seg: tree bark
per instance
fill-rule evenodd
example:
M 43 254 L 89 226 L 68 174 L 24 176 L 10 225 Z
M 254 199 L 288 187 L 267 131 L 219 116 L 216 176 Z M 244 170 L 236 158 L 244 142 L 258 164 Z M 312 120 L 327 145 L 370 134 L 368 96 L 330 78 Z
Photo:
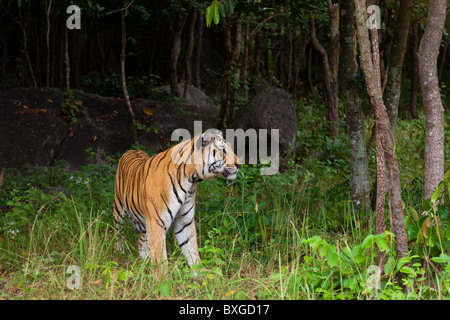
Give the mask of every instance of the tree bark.
M 384 98 L 390 122 L 391 130 L 395 136 L 395 131 L 398 114 L 398 105 L 401 93 L 401 85 L 403 62 L 405 53 L 411 16 L 413 1 L 411 0 L 401 0 L 398 12 L 395 26 L 392 46 L 389 57 L 387 81 L 384 93 Z
M 370 204 L 369 198 L 370 188 L 368 170 L 368 161 L 365 140 L 365 130 L 363 114 L 358 93 L 357 82 L 356 75 L 358 71 L 358 67 L 355 50 L 356 36 L 354 10 L 354 3 L 351 1 L 342 1 L 341 6 L 340 29 L 340 54 L 339 79 L 340 77 L 339 89 L 341 93 L 341 100 L 344 106 L 347 125 L 347 132 L 349 137 L 350 149 L 351 194 L 353 205 L 356 211 L 367 210 Z
M 50 85 L 50 15 L 52 4 L 52 0 L 49 0 L 48 4 L 46 1 L 47 8 L 46 6 L 46 10 L 47 27 L 46 38 L 46 46 L 47 52 L 46 71 L 46 86 L 49 87 Z
M 378 50 L 377 30 L 372 32 L 372 52 L 366 20 L 366 0 L 355 0 L 355 13 L 361 64 L 365 77 L 366 84 L 370 100 L 375 109 L 375 120 L 379 137 L 386 163 L 386 167 L 389 172 L 389 203 L 390 213 L 392 220 L 392 230 L 395 235 L 396 242 L 397 256 L 400 258 L 408 255 L 408 245 L 404 222 L 402 198 L 402 192 L 400 182 L 400 176 L 398 162 L 396 154 L 394 138 L 389 126 L 389 119 L 382 96 L 380 70 Z M 380 170 L 382 163 L 377 163 L 377 170 Z
M 240 18 L 238 18 L 235 23 L 235 34 L 233 55 L 233 59 L 234 65 L 232 71 L 232 76 L 231 81 L 240 82 L 241 64 L 241 56 L 242 34 L 242 22 Z M 227 128 L 231 123 L 235 117 L 236 111 L 237 85 L 231 85 L 231 90 L 230 101 L 227 112 Z
M 223 74 L 216 90 L 216 96 L 220 91 L 221 97 L 221 107 L 216 124 L 216 128 L 228 127 L 235 116 L 237 90 L 235 86 L 233 86 L 232 81 L 239 81 L 241 70 L 240 55 L 242 39 L 242 22 L 240 18 L 237 18 L 232 21 L 224 22 L 224 30 L 226 55 Z M 231 31 L 234 25 L 234 41 L 232 41 Z
M 315 28 L 315 20 L 313 16 L 310 17 L 310 29 L 311 41 L 314 48 L 319 54 L 322 60 L 322 64 L 324 73 L 324 90 L 323 90 L 326 112 L 326 118 L 329 123 L 331 136 L 332 135 L 334 139 L 338 133 L 338 89 L 337 76 L 339 60 L 339 4 L 332 4 L 330 0 L 328 1 L 330 21 L 330 54 L 328 54 L 317 38 Z
M 184 63 L 185 71 L 185 84 L 184 88 L 183 97 L 186 99 L 189 93 L 189 87 L 191 84 L 192 77 L 191 66 L 190 62 L 194 46 L 194 31 L 195 23 L 197 19 L 197 11 L 194 7 L 189 14 L 190 18 L 189 24 L 187 44 Z
M 228 97 L 229 93 L 229 85 L 231 77 L 232 69 L 233 56 L 232 52 L 231 31 L 232 26 L 228 21 L 224 21 L 223 27 L 224 31 L 224 42 L 226 51 L 225 56 L 224 70 L 216 90 L 215 95 L 221 95 L 221 104 L 219 114 L 215 127 L 219 129 L 223 127 L 227 111 L 229 101 Z
M 186 20 L 187 14 L 184 18 L 176 17 L 174 35 L 169 61 L 169 82 L 172 94 L 178 97 L 181 96 L 177 86 L 178 82 L 177 65 L 181 47 L 181 37 L 182 31 Z
M 70 67 L 69 50 L 69 46 L 68 33 L 67 28 L 64 28 L 65 32 L 63 33 L 65 34 L 64 41 L 64 54 L 65 72 L 65 84 L 66 90 L 69 90 L 70 88 Z
M 203 30 L 203 18 L 201 13 L 200 11 L 196 14 L 201 18 L 197 19 L 197 35 L 196 48 L 195 59 L 195 63 L 194 80 L 195 86 L 199 89 L 201 89 L 201 54 L 202 50 Z
M 423 104 L 425 112 L 425 141 L 424 170 L 424 199 L 428 199 L 436 188 L 444 176 L 444 111 L 439 91 L 439 84 L 437 68 L 437 60 L 445 22 L 446 12 L 446 0 L 429 0 L 428 5 L 427 24 L 419 46 L 418 54 L 419 70 L 419 75 L 421 86 Z
M 419 39 L 418 34 L 418 21 L 415 21 L 412 27 L 411 38 L 412 60 L 413 68 L 411 83 L 411 91 L 410 110 L 411 116 L 414 120 L 418 117 L 417 112 L 417 98 L 418 90 L 419 76 L 418 57 L 417 55 Z

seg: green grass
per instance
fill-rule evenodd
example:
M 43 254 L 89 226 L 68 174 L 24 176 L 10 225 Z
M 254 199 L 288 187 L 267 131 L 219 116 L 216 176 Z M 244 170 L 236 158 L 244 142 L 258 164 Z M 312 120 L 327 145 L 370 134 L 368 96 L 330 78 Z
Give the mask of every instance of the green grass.
M 7 170 L 0 201 L 0 299 L 446 299 L 450 297 L 450 257 L 446 254 L 450 246 L 448 204 L 416 219 L 412 209 L 420 213 L 429 209 L 421 199 L 421 168 L 420 160 L 413 156 L 423 142 L 406 141 L 410 132 L 415 132 L 422 121 L 399 123 L 397 137 L 405 205 L 405 217 L 411 252 L 410 256 L 400 261 L 396 260 L 394 236 L 389 232 L 375 236 L 373 212 L 355 213 L 349 201 L 349 180 L 345 134 L 337 145 L 320 136 L 314 145 L 312 129 L 302 133 L 306 138 L 302 148 L 322 150 L 327 154 L 325 160 L 310 160 L 305 153 L 299 164 L 290 160 L 276 176 L 261 176 L 257 167 L 243 166 L 236 181 L 232 182 L 221 179 L 201 183 L 197 191 L 196 222 L 203 270 L 197 278 L 186 265 L 184 257 L 175 242 L 172 230 L 167 235 L 168 273 L 157 280 L 150 265 L 139 257 L 136 249 L 137 235 L 130 223 L 126 222 L 126 249 L 123 255 L 116 250 L 116 231 L 113 227 L 112 214 L 114 167 L 89 165 L 77 172 L 67 173 L 62 163 L 52 168 L 28 168 L 21 170 Z M 386 252 L 386 262 L 380 275 L 380 290 L 374 290 L 377 249 Z M 424 238 L 424 224 L 427 217 L 433 222 L 427 229 L 428 238 Z M 307 121 L 311 124 L 322 121 L 318 116 Z M 385 223 L 389 231 L 389 218 Z M 71 282 L 76 277 L 80 282 Z

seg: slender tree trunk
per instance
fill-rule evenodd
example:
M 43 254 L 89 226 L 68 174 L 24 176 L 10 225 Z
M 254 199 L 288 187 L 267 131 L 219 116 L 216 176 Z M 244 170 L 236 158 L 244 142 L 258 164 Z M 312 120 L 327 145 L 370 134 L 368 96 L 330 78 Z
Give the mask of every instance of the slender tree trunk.
M 3 8 L 8 13 L 12 20 L 18 24 L 22 32 L 24 51 L 29 71 L 33 81 L 33 86 L 37 88 L 37 83 L 31 63 L 29 56 L 27 42 L 27 33 L 23 23 L 15 18 L 8 10 L 8 8 L 3 5 L 0 0 L 0 4 Z M 21 12 L 19 7 L 18 10 L 20 18 L 22 17 Z
M 180 52 L 181 46 L 181 37 L 182 31 L 186 20 L 187 14 L 183 19 L 177 16 L 175 24 L 175 28 L 171 51 L 169 61 L 169 82 L 172 94 L 178 97 L 181 95 L 178 89 L 178 77 L 177 70 L 178 60 Z
M 330 126 L 330 132 L 333 137 L 336 137 L 338 133 L 338 91 L 337 76 L 339 60 L 339 4 L 332 4 L 330 0 L 328 2 L 329 6 L 330 24 L 330 54 L 328 54 L 316 37 L 314 16 L 310 16 L 310 26 L 311 42 L 315 49 L 319 53 L 322 60 L 322 64 L 324 73 L 324 88 L 323 92 L 324 96 L 326 112 L 326 118 Z
M 446 14 L 446 0 L 429 0 L 428 7 L 427 24 L 418 51 L 419 73 L 422 95 L 422 99 L 425 112 L 425 143 L 424 199 L 428 199 L 436 188 L 444 176 L 444 110 L 440 96 L 439 87 L 437 64 L 438 55 L 444 27 Z
M 224 122 L 229 111 L 229 107 L 231 94 L 230 90 L 231 86 L 230 84 L 231 82 L 233 59 L 233 51 L 231 35 L 232 23 L 228 21 L 224 21 L 223 27 L 224 31 L 224 42 L 226 50 L 225 55 L 224 71 L 217 87 L 216 92 L 216 96 L 220 94 L 221 98 L 221 105 L 219 114 L 218 118 L 216 122 L 216 128 L 221 128 L 224 126 Z
M 369 198 L 370 188 L 368 170 L 368 162 L 365 139 L 365 130 L 363 114 L 356 85 L 357 81 L 355 76 L 358 71 L 355 48 L 356 40 L 356 36 L 354 10 L 354 3 L 351 1 L 342 1 L 341 6 L 340 29 L 340 59 L 339 76 L 340 80 L 339 87 L 341 94 L 341 100 L 344 106 L 346 116 L 347 128 L 347 132 L 349 136 L 350 150 L 351 193 L 351 197 L 355 211 L 368 210 L 370 203 Z
M 389 119 L 382 96 L 377 33 L 376 28 L 372 33 L 372 53 L 371 50 L 371 44 L 366 23 L 367 18 L 366 9 L 366 0 L 355 0 L 355 13 L 361 64 L 364 74 L 370 101 L 374 105 L 377 130 L 384 155 L 386 163 L 386 167 L 389 172 L 389 203 L 390 213 L 392 220 L 392 230 L 395 235 L 396 242 L 397 256 L 400 258 L 408 255 L 408 245 L 404 222 L 402 198 L 402 192 L 400 182 L 400 176 L 398 162 L 396 154 L 394 137 L 390 129 Z M 383 163 L 377 163 L 377 170 L 381 169 Z
M 414 119 L 418 117 L 417 112 L 417 96 L 418 92 L 419 74 L 418 57 L 417 55 L 419 39 L 418 34 L 418 20 L 412 26 L 411 38 L 412 60 L 413 68 L 411 84 L 411 94 L 410 109 L 411 117 Z
M 121 64 L 121 78 L 123 91 L 126 104 L 131 120 L 131 129 L 133 136 L 134 141 L 137 142 L 138 138 L 137 137 L 136 121 L 134 112 L 132 108 L 126 82 L 125 62 L 126 56 L 126 40 L 127 42 L 126 33 L 126 20 L 127 10 L 125 9 L 122 13 L 122 25 L 121 30 L 122 42 L 120 58 Z
M 189 14 L 189 20 L 190 18 L 189 24 L 187 45 L 186 49 L 184 65 L 185 69 L 185 85 L 183 94 L 183 98 L 186 99 L 189 93 L 189 87 L 191 84 L 192 77 L 191 66 L 190 62 L 194 46 L 194 31 L 195 23 L 197 19 L 197 11 L 194 7 Z
M 46 70 L 46 86 L 49 87 L 50 85 L 50 15 L 52 4 L 52 0 L 49 0 L 46 10 L 47 25 L 46 42 L 47 53 Z
M 397 14 L 397 18 L 394 30 L 394 34 L 392 46 L 389 57 L 389 68 L 387 77 L 387 81 L 384 93 L 384 99 L 386 104 L 386 108 L 389 116 L 391 129 L 395 136 L 395 131 L 398 114 L 398 105 L 401 93 L 401 84 L 403 63 L 406 47 L 410 22 L 413 3 L 413 0 L 401 0 L 399 9 Z
M 242 64 L 242 82 L 245 84 L 247 83 L 248 65 L 249 50 L 251 42 L 249 38 L 249 32 L 250 18 L 248 18 L 246 22 L 245 34 L 244 51 L 243 59 Z M 244 93 L 244 99 L 247 100 L 248 98 L 248 87 L 249 86 L 245 85 Z
M 64 54 L 65 72 L 65 84 L 66 90 L 69 90 L 70 88 L 70 67 L 69 50 L 69 46 L 68 33 L 67 28 L 64 28 L 65 32 L 64 43 Z
M 201 18 L 197 19 L 197 39 L 196 44 L 195 63 L 194 82 L 196 87 L 201 90 L 201 54 L 202 50 L 203 30 L 203 18 L 200 11 L 196 14 Z
M 242 32 L 242 22 L 240 18 L 238 18 L 235 23 L 235 34 L 234 41 L 233 58 L 234 66 L 232 66 L 232 76 L 231 81 L 240 81 L 241 65 L 241 56 Z M 235 117 L 236 109 L 237 87 L 236 85 L 231 85 L 230 92 L 231 90 L 230 101 L 227 109 L 226 120 L 228 128 L 232 121 Z
M 386 178 L 385 167 L 386 169 L 385 156 L 383 150 L 383 146 L 381 126 L 376 125 L 375 129 L 376 149 L 376 161 L 377 165 L 376 184 L 376 202 L 375 206 L 376 214 L 376 233 L 381 234 L 385 232 L 385 199 L 386 189 L 385 191 L 386 183 Z M 381 269 L 384 264 L 385 260 L 385 252 L 383 252 L 378 249 L 377 252 L 377 264 Z
M 312 80 L 312 55 L 313 47 L 310 39 L 310 43 L 308 55 L 308 81 L 310 93 L 313 94 L 315 92 Z

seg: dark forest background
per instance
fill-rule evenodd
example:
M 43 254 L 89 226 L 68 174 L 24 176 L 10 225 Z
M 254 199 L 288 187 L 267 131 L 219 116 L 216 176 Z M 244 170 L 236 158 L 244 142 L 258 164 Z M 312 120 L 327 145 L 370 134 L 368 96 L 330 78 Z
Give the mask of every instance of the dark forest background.
M 220 93 L 220 80 L 227 66 L 228 51 L 226 33 L 231 28 L 231 49 L 235 49 L 239 40 L 240 50 L 234 60 L 241 72 L 239 79 L 235 79 L 247 98 L 247 92 L 264 85 L 275 84 L 285 89 L 296 99 L 316 91 L 321 92 L 323 69 L 320 55 L 311 42 L 310 14 L 314 14 L 316 21 L 315 33 L 319 41 L 328 52 L 331 48 L 329 15 L 327 1 L 267 1 L 259 2 L 236 1 L 233 15 L 226 18 L 223 23 L 206 27 L 204 14 L 211 1 L 144 1 L 136 0 L 129 6 L 126 18 L 126 74 L 129 80 L 136 83 L 132 94 L 144 94 L 149 87 L 168 84 L 171 76 L 170 58 L 173 54 L 174 42 L 180 41 L 180 52 L 177 61 L 177 76 L 180 82 L 186 81 L 186 66 L 188 62 L 191 70 L 191 82 L 211 95 Z M 120 95 L 121 10 L 126 4 L 122 1 L 30 1 L 2 0 L 0 8 L 0 89 L 18 86 L 45 86 L 65 88 L 66 82 L 65 45 L 67 39 L 70 67 L 70 86 L 107 95 Z M 415 1 L 412 14 L 402 77 L 404 91 L 401 109 L 404 113 L 408 113 L 409 98 L 416 93 L 413 56 L 426 24 L 426 1 Z M 388 57 L 393 44 L 393 35 L 399 3 L 395 1 L 380 1 L 382 26 L 380 32 L 380 47 L 382 66 L 388 69 Z M 439 77 L 445 100 L 450 74 L 448 66 L 449 42 L 448 24 L 442 42 L 438 61 Z M 66 8 L 73 3 L 81 7 L 81 29 L 66 30 L 66 21 L 71 14 L 66 13 Z M 362 72 L 361 76 L 359 85 L 364 86 Z M 193 41 L 193 48 L 189 49 L 189 41 Z M 235 30 L 239 22 L 239 31 Z

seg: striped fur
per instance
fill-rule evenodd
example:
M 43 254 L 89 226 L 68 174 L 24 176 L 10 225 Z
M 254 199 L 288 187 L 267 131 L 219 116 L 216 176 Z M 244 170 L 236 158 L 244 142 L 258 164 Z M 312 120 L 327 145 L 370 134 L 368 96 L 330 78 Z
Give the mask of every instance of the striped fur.
M 116 226 L 120 228 L 122 234 L 118 242 L 119 249 L 123 252 L 123 221 L 127 214 L 134 226 L 140 233 L 138 243 L 138 250 L 141 257 L 150 257 L 152 262 L 159 263 L 167 259 L 165 240 L 168 229 L 173 225 L 176 239 L 190 266 L 199 263 L 200 259 L 197 247 L 197 239 L 194 219 L 196 191 L 198 182 L 215 178 L 221 175 L 228 179 L 236 179 L 239 163 L 230 145 L 224 140 L 220 131 L 208 131 L 203 134 L 195 137 L 190 140 L 182 142 L 171 148 L 150 158 L 144 151 L 130 150 L 123 155 L 119 162 L 115 180 L 114 219 Z

